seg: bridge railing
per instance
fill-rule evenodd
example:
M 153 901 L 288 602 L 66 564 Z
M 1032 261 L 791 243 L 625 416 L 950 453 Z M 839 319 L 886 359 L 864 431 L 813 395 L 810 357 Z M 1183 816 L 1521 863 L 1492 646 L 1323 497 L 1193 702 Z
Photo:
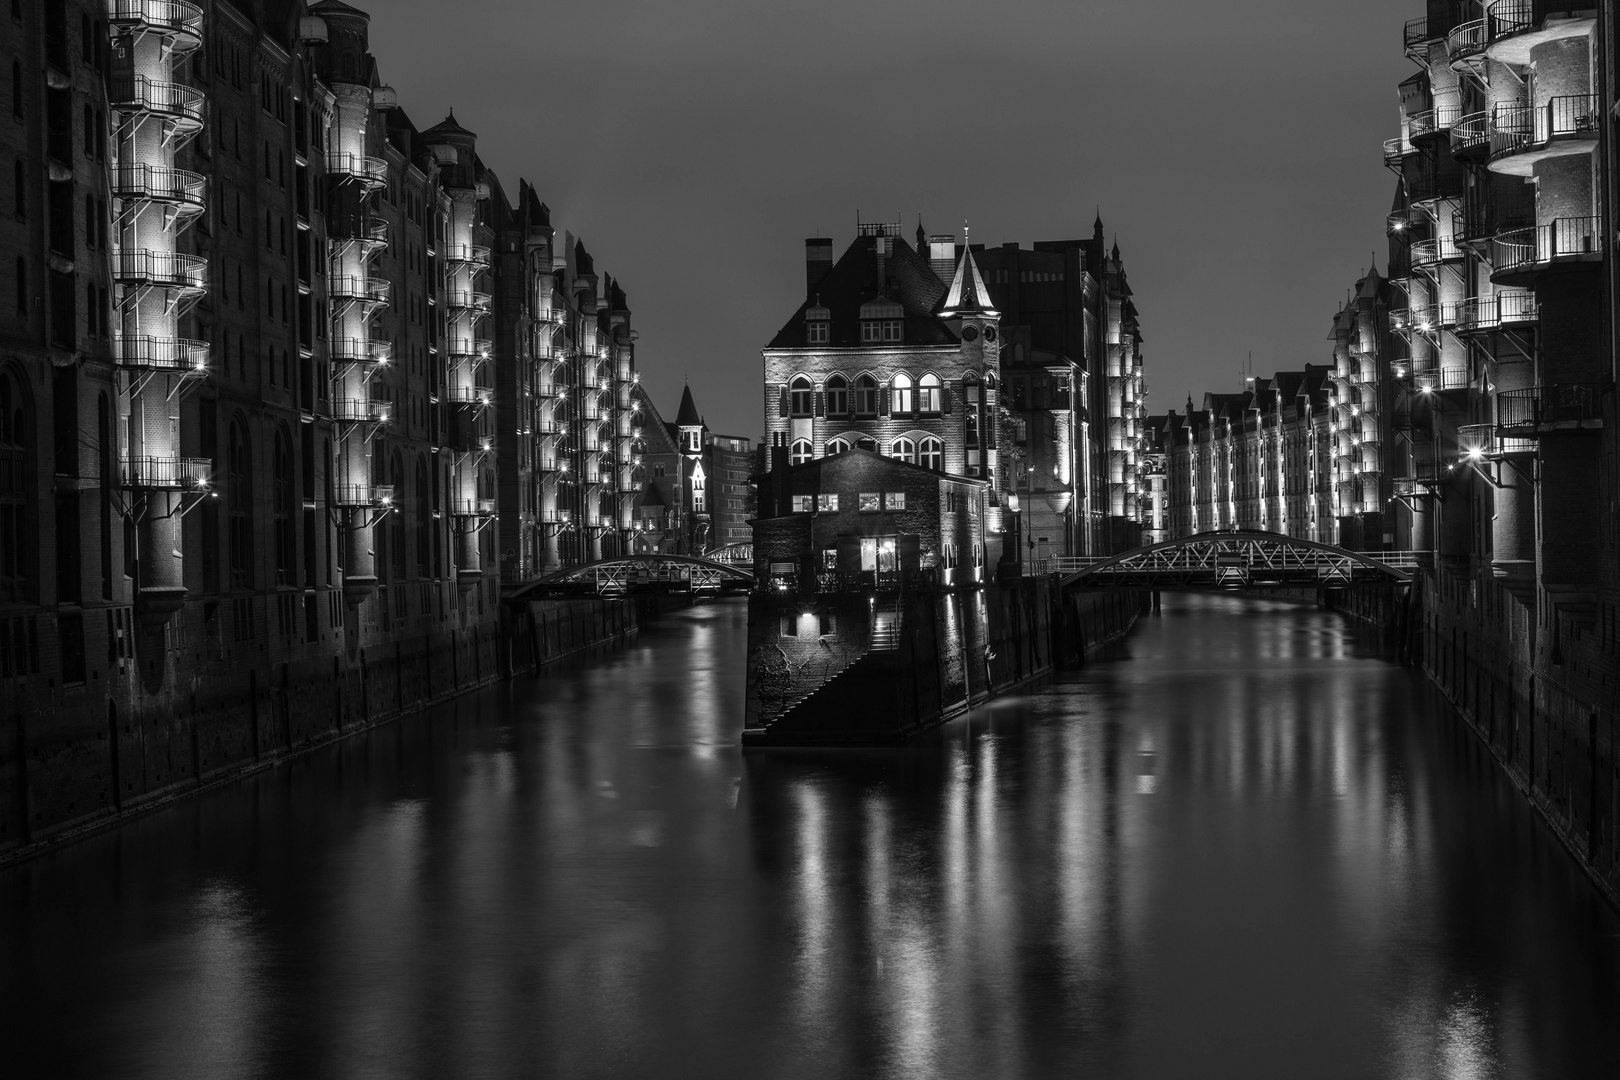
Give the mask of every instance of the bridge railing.
M 1053 574 L 1060 576 L 1068 576 L 1108 561 L 1117 556 L 1059 556 L 1025 562 L 1026 575 L 1042 576 Z M 1432 566 L 1432 553 L 1428 551 L 1404 550 L 1400 551 L 1355 551 L 1348 554 L 1376 561 L 1397 570 L 1410 571 L 1426 569 Z

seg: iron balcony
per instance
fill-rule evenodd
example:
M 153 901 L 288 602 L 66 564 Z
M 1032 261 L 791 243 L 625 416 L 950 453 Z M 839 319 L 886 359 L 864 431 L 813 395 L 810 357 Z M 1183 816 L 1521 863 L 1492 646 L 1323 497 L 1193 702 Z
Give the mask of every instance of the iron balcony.
M 208 178 L 199 173 L 184 169 L 136 163 L 120 165 L 111 170 L 111 193 L 122 200 L 160 202 L 173 205 L 179 212 L 191 214 L 199 213 L 204 209 Z
M 120 29 L 140 33 L 156 33 L 190 40 L 172 42 L 172 48 L 177 52 L 188 52 L 201 45 L 203 13 L 198 5 L 180 0 L 113 0 L 108 6 L 108 18 L 111 25 Z
M 207 284 L 207 260 L 200 256 L 140 248 L 117 251 L 113 258 L 113 276 L 118 283 L 130 287 L 146 286 L 172 288 L 186 291 L 205 291 Z
M 1599 428 L 1603 426 L 1601 403 L 1602 385 L 1595 382 L 1552 383 L 1544 386 L 1502 391 L 1496 395 L 1496 426 L 1500 431 L 1526 437 L 1552 432 Z
M 393 485 L 351 484 L 337 484 L 332 486 L 330 498 L 332 507 L 344 509 L 358 509 L 387 507 L 392 505 L 394 494 Z
M 1561 218 L 1540 226 L 1518 229 L 1499 234 L 1493 239 L 1491 247 L 1492 281 L 1504 284 L 1516 284 L 1518 279 L 1560 263 L 1592 262 L 1602 257 L 1602 218 L 1594 217 Z
M 190 375 L 206 375 L 211 347 L 208 342 L 183 338 L 146 335 L 125 335 L 115 338 L 114 355 L 119 366 L 132 369 L 172 372 Z
M 156 81 L 140 75 L 114 77 L 108 84 L 109 105 L 117 112 L 133 115 L 148 115 L 164 120 L 189 133 L 201 130 L 204 120 L 205 95 L 199 90 L 176 83 Z
M 172 456 L 139 456 L 119 459 L 119 483 L 122 488 L 136 490 L 172 490 L 181 491 L 204 490 L 209 486 L 213 464 L 212 459 Z

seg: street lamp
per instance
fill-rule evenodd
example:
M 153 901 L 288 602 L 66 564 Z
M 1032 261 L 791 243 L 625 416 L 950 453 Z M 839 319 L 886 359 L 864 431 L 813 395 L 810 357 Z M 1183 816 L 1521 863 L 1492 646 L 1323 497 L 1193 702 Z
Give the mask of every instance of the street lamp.
M 1022 553 L 1020 549 L 1021 526 L 1019 500 L 1017 494 L 1014 492 L 1007 495 L 1007 506 L 1012 515 L 1012 555 L 1013 571 L 1016 576 L 1022 576 Z

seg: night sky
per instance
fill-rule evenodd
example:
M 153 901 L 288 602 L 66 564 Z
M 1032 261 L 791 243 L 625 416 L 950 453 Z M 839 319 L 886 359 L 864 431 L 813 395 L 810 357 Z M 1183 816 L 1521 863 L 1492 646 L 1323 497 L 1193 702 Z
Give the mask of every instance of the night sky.
M 1393 176 L 1381 167 L 1381 141 L 1398 133 L 1397 82 L 1417 69 L 1401 55 L 1402 22 L 1424 13 L 1419 0 L 1357 0 L 1356 4 L 1187 0 L 828 0 L 812 5 L 753 0 L 550 0 L 354 0 L 372 13 L 372 50 L 415 124 L 425 129 L 453 107 L 510 193 L 527 176 L 552 208 L 554 225 L 582 237 L 602 270 L 623 281 L 639 333 L 638 363 L 660 409 L 672 418 L 686 377 L 713 430 L 758 438 L 762 430 L 759 350 L 802 302 L 804 237 L 830 235 L 841 254 L 857 220 L 902 220 L 910 237 L 920 213 L 929 232 L 958 232 L 986 245 L 1088 236 L 1097 205 L 1120 244 L 1142 319 L 1150 411 L 1162 412 L 1208 390 L 1233 390 L 1250 351 L 1256 374 L 1327 361 L 1331 317 L 1375 252 L 1382 270 Z

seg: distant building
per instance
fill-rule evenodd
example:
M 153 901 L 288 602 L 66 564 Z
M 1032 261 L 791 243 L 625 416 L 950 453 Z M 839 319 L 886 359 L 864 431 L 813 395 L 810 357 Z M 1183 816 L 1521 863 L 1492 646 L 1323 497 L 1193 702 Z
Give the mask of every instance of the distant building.
M 700 555 L 721 547 L 750 541 L 753 497 L 750 481 L 756 456 L 750 438 L 712 434 L 700 413 L 688 385 L 683 391 L 674 423 L 666 423 L 639 386 L 639 405 L 648 418 L 642 428 L 641 471 L 644 478 L 636 503 L 636 516 L 647 532 L 641 547 L 673 554 Z

